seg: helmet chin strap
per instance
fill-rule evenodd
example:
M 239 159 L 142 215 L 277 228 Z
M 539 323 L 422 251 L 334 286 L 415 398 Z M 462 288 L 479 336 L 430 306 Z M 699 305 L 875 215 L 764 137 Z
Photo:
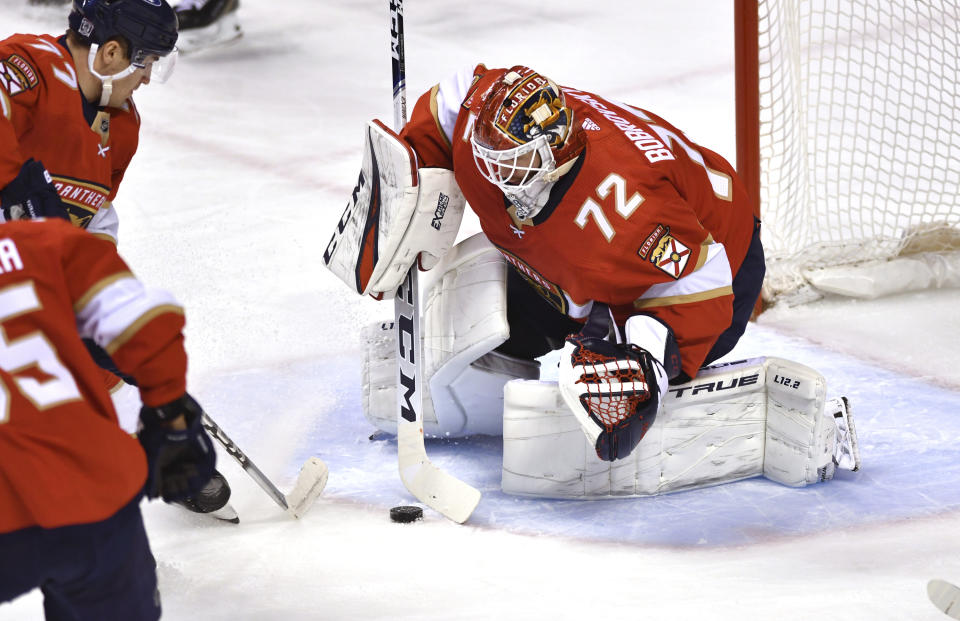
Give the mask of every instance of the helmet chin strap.
M 522 220 L 531 219 L 537 215 L 547 203 L 551 191 L 556 181 L 570 170 L 580 155 L 549 172 L 526 188 L 514 193 L 505 193 L 516 208 L 517 216 Z
M 118 73 L 107 76 L 105 76 L 96 71 L 94 67 L 94 61 L 100 45 L 94 43 L 90 45 L 90 50 L 88 56 L 88 70 L 102 82 L 102 90 L 100 100 L 98 105 L 101 107 L 107 106 L 112 94 L 114 80 L 122 79 L 132 74 L 137 68 L 132 63 L 125 69 Z
M 531 184 L 527 187 L 515 192 L 504 192 L 516 209 L 517 217 L 521 220 L 531 219 L 537 215 L 547 203 L 554 182 L 541 178 Z

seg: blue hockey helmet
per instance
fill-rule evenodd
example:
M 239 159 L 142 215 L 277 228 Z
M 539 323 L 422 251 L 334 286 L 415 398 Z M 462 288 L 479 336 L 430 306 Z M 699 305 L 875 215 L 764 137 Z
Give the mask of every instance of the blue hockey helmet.
M 178 21 L 175 11 L 166 0 L 74 0 L 72 10 L 69 16 L 69 27 L 88 45 L 101 45 L 114 37 L 121 36 L 130 44 L 130 62 L 137 67 L 143 67 L 150 56 L 165 57 L 174 50 L 178 36 Z

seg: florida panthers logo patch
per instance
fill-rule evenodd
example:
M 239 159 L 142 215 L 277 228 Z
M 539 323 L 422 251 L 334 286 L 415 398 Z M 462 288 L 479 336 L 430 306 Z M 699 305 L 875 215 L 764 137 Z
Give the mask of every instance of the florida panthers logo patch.
M 22 57 L 16 54 L 14 54 L 0 62 L 0 85 L 10 96 L 14 96 L 26 90 L 34 88 L 38 83 L 37 73 L 29 63 Z
M 656 247 L 651 255 L 650 260 L 654 265 L 675 279 L 679 279 L 689 259 L 691 253 L 690 249 L 671 235 L 663 235 L 659 240 Z
M 647 238 L 638 250 L 637 253 L 643 260 L 648 260 L 652 251 L 659 246 L 658 242 L 662 239 L 664 235 L 668 235 L 670 231 L 669 227 L 659 223 L 654 230 Z
M 564 144 L 569 133 L 572 120 L 572 110 L 565 105 L 559 87 L 546 78 L 536 73 L 522 75 L 511 71 L 504 78 L 504 82 L 510 89 L 499 109 L 494 122 L 497 128 L 512 141 L 518 145 L 527 143 L 542 135 L 546 135 L 550 145 L 559 147 Z

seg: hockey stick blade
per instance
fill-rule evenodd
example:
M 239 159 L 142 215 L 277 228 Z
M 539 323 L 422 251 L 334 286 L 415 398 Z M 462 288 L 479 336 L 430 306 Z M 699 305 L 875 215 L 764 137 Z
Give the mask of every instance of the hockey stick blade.
M 244 471 L 283 509 L 294 518 L 299 518 L 313 503 L 325 487 L 328 476 L 327 466 L 316 457 L 311 457 L 301 469 L 296 485 L 289 495 L 283 494 L 272 482 L 228 436 L 207 413 L 203 411 L 201 421 L 203 426 L 210 435 L 219 442 L 226 452 L 237 461 Z
M 401 479 L 407 489 L 419 500 L 436 511 L 457 523 L 463 523 L 470 517 L 480 500 L 481 494 L 478 490 L 438 468 L 428 458 L 425 451 L 422 427 L 417 423 L 405 421 L 398 427 L 398 460 Z
M 299 518 L 309 509 L 325 487 L 328 477 L 328 469 L 325 463 L 316 457 L 311 457 L 302 467 L 295 485 L 290 493 L 286 495 L 287 512 L 295 518 Z
M 941 611 L 952 619 L 960 619 L 960 589 L 955 585 L 943 580 L 936 579 L 929 581 L 927 587 L 927 592 L 931 602 Z

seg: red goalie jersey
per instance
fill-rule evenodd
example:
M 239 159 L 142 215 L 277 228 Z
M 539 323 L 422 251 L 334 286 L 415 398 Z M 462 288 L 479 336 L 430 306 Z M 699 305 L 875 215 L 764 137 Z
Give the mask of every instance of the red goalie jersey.
M 458 184 L 488 237 L 520 274 L 560 311 L 575 319 L 584 319 L 592 301 L 608 303 L 619 323 L 640 312 L 658 317 L 671 327 L 677 339 L 684 372 L 693 378 L 719 334 L 732 323 L 732 278 L 746 255 L 754 229 L 754 213 L 745 191 L 730 165 L 716 153 L 692 143 L 678 129 L 652 113 L 568 87 L 561 88 L 574 122 L 582 131 L 585 146 L 566 173 L 556 183 L 545 206 L 531 218 L 521 218 L 500 189 L 481 174 L 471 147 L 471 132 L 485 97 L 507 69 L 488 70 L 480 64 L 471 75 L 461 74 L 443 82 L 420 98 L 401 136 L 416 150 L 420 166 L 453 169 Z
M 114 514 L 140 491 L 146 478 L 146 459 L 138 441 L 118 427 L 116 415 L 99 371 L 79 337 L 91 338 L 104 347 L 121 369 L 137 378 L 143 402 L 152 406 L 166 404 L 185 393 L 186 358 L 181 330 L 184 324 L 182 309 L 168 293 L 143 288 L 117 254 L 114 245 L 60 221 L 17 221 L 0 225 L 0 534 L 35 525 L 47 528 L 100 521 Z
M 75 224 L 86 229 L 99 212 L 108 210 L 137 147 L 140 121 L 132 100 L 128 99 L 123 109 L 108 108 L 98 111 L 92 106 L 84 106 L 77 82 L 77 72 L 71 55 L 63 43 L 53 36 L 18 34 L 0 42 L 0 188 L 6 186 L 18 173 L 24 162 L 29 158 L 41 161 L 52 176 L 55 185 Z M 105 226 L 106 235 L 116 234 Z M 101 227 L 94 226 L 90 229 L 99 231 Z

